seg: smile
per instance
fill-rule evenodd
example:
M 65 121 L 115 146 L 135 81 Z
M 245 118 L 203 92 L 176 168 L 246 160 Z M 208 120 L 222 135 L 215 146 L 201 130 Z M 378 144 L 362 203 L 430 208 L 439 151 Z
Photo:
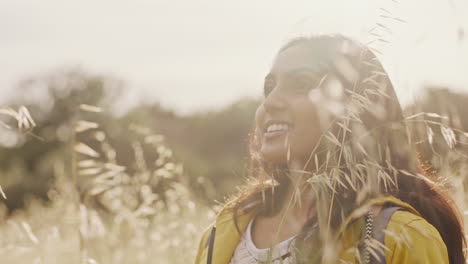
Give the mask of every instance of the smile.
M 284 123 L 270 123 L 266 128 L 264 134 L 266 138 L 271 138 L 279 136 L 285 134 L 289 129 L 290 128 L 288 124 Z
M 268 125 L 266 129 L 267 134 L 268 133 L 271 132 L 281 131 L 285 131 L 289 129 L 289 125 L 284 123 L 273 123 L 269 125 Z

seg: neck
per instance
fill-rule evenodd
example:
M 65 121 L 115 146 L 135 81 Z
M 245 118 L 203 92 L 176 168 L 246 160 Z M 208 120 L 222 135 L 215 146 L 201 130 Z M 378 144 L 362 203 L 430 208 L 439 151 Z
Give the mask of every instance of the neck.
M 313 214 L 315 210 L 313 210 L 314 197 L 313 192 L 310 186 L 307 182 L 307 179 L 311 177 L 310 172 L 305 171 L 302 165 L 298 163 L 295 164 L 293 163 L 288 167 L 290 168 L 288 176 L 290 180 L 290 184 L 286 193 L 282 208 L 279 212 L 284 215 L 286 219 L 289 218 L 294 218 L 298 220 L 307 221 Z

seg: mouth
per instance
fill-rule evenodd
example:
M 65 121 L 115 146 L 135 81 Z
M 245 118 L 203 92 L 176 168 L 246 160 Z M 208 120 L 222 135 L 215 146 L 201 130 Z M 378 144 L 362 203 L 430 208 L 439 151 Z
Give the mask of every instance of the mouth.
M 264 127 L 264 136 L 269 139 L 278 137 L 282 135 L 285 135 L 292 126 L 291 124 L 287 122 L 274 120 L 267 121 Z

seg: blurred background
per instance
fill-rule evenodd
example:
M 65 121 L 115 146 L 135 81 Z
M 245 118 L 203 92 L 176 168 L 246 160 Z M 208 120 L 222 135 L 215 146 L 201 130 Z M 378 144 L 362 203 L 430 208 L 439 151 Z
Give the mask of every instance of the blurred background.
M 191 263 L 200 233 L 213 219 L 218 203 L 224 201 L 248 176 L 248 136 L 256 109 L 262 98 L 263 80 L 279 47 L 294 36 L 327 33 L 341 33 L 354 37 L 374 48 L 393 82 L 408 116 L 421 112 L 436 113 L 429 118 L 438 118 L 455 129 L 468 131 L 468 73 L 468 44 L 466 38 L 468 27 L 468 2 L 460 0 L 404 1 L 389 0 L 329 1 L 296 0 L 287 2 L 257 1 L 86 1 L 15 1 L 1 0 L 0 5 L 0 104 L 1 108 L 0 145 L 0 254 L 6 263 L 66 263 Z M 449 176 L 457 174 L 463 183 L 464 164 L 450 154 L 454 148 L 447 148 L 436 138 L 432 147 L 435 154 L 424 153 L 434 168 Z M 435 133 L 444 141 L 444 132 L 434 128 Z M 463 192 L 458 199 L 465 201 Z

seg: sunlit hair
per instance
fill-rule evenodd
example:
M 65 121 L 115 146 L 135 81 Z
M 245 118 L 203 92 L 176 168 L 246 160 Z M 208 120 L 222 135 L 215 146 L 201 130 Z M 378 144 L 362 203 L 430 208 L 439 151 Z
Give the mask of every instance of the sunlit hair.
M 320 101 L 327 101 L 327 83 L 341 86 L 343 96 L 330 99 L 339 109 L 327 109 L 325 105 L 317 104 L 320 114 L 321 124 L 332 124 L 326 127 L 320 126 L 323 134 L 317 146 L 310 156 L 310 160 L 315 166 L 308 180 L 316 198 L 313 205 L 317 213 L 306 224 L 298 237 L 298 247 L 303 249 L 298 256 L 297 261 L 321 262 L 326 244 L 338 242 L 329 241 L 345 218 L 371 198 L 389 194 L 411 205 L 431 224 L 438 230 L 447 247 L 450 263 L 465 263 L 464 247 L 465 243 L 461 219 L 452 199 L 448 196 L 439 178 L 423 168 L 417 154 L 417 147 L 412 141 L 399 103 L 392 84 L 381 64 L 371 49 L 349 38 L 339 35 L 334 35 L 295 38 L 281 48 L 278 54 L 297 45 L 306 45 L 313 52 L 321 55 L 310 64 L 320 64 L 320 73 L 324 76 L 317 87 L 312 87 L 310 97 L 321 96 Z M 250 132 L 250 168 L 251 180 L 233 197 L 227 202 L 227 208 L 233 211 L 235 222 L 240 214 L 255 211 L 262 215 L 271 216 L 278 212 L 285 201 L 286 191 L 291 183 L 288 174 L 292 173 L 285 164 L 270 165 L 263 162 L 259 153 L 259 145 L 255 126 Z M 333 78 L 336 82 L 327 82 Z

